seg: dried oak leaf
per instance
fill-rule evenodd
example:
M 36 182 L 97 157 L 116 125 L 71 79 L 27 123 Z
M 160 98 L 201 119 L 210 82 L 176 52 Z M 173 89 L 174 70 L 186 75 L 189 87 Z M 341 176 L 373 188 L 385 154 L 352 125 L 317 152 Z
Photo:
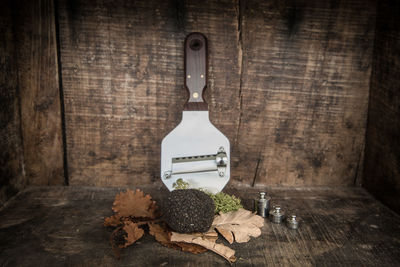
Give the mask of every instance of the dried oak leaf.
M 105 218 L 104 222 L 104 226 L 111 226 L 115 227 L 123 223 L 122 220 L 123 218 L 121 216 L 113 215 L 112 216 Z
M 207 251 L 207 249 L 201 246 L 195 244 L 191 244 L 182 242 L 172 242 L 171 239 L 172 232 L 169 230 L 166 224 L 148 223 L 149 229 L 149 233 L 154 236 L 157 241 L 163 245 L 167 247 L 188 252 L 195 254 L 203 253 L 203 252 Z
M 181 242 L 173 242 L 180 250 L 185 252 L 189 252 L 193 254 L 199 254 L 203 253 L 207 251 L 207 249 L 199 245 L 187 243 Z
M 178 242 L 184 242 L 186 243 L 199 245 L 214 252 L 219 255 L 223 257 L 231 263 L 236 261 L 236 257 L 234 256 L 235 252 L 234 250 L 228 247 L 221 244 L 219 244 L 214 241 L 191 234 L 184 234 L 173 232 L 172 231 L 171 240 L 171 241 Z
M 157 215 L 156 211 L 157 207 L 154 200 L 153 202 L 150 195 L 145 195 L 142 191 L 138 189 L 134 192 L 128 188 L 126 192 L 121 192 L 116 195 L 113 205 L 112 210 L 117 214 L 115 215 L 117 218 L 126 217 L 136 217 L 149 218 L 154 219 Z
M 210 229 L 208 232 L 204 233 L 192 233 L 191 235 L 195 236 L 196 237 L 200 237 L 204 239 L 206 239 L 210 241 L 214 241 L 213 242 L 217 241 L 218 237 L 218 233 L 213 229 Z
M 113 250 L 115 254 L 118 259 L 120 258 L 120 250 L 118 249 L 124 248 L 134 243 L 144 235 L 144 233 L 143 229 L 139 228 L 137 224 L 130 221 L 125 221 L 123 226 L 116 228 L 113 232 L 110 237 L 110 242 Z
M 123 224 L 125 225 L 121 228 L 126 232 L 125 240 L 126 240 L 125 244 L 121 245 L 119 245 L 120 248 L 124 248 L 134 243 L 144 235 L 144 230 L 140 228 L 139 228 L 137 224 L 130 221 L 127 221 Z
M 150 223 L 148 224 L 149 228 L 149 234 L 150 234 L 155 237 L 156 240 L 160 243 L 164 245 L 164 246 L 171 247 L 171 242 L 169 236 L 170 232 L 167 228 L 165 224 L 159 225 L 161 224 L 154 223 Z
M 250 237 L 257 237 L 261 235 L 261 230 L 259 229 L 263 226 L 264 220 L 262 217 L 254 214 L 250 211 L 243 209 L 238 210 L 216 216 L 213 222 L 212 227 L 218 231 L 231 245 L 234 240 L 239 243 L 248 242 L 250 239 Z

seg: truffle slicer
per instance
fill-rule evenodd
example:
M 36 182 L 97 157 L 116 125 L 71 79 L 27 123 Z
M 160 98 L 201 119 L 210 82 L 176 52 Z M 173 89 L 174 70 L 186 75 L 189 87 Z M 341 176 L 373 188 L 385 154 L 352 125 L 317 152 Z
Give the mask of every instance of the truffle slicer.
M 161 146 L 161 180 L 170 191 L 174 190 L 173 184 L 180 178 L 184 181 L 189 183 L 191 188 L 201 188 L 210 192 L 216 193 L 222 190 L 228 182 L 230 177 L 230 144 L 228 138 L 219 131 L 210 121 L 207 103 L 203 100 L 203 93 L 207 84 L 207 41 L 205 36 L 200 33 L 191 33 L 186 37 L 185 44 L 185 86 L 189 93 L 189 98 L 184 108 L 180 124 L 167 135 L 163 140 Z

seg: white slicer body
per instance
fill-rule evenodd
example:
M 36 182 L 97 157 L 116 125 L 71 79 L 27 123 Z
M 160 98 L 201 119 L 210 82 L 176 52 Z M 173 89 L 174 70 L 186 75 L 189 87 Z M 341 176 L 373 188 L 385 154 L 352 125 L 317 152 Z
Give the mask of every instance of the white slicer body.
M 207 41 L 204 35 L 200 33 L 190 33 L 185 40 L 185 86 L 189 94 L 188 102 L 185 105 L 180 124 L 167 135 L 163 140 L 161 146 L 161 180 L 171 192 L 174 188 L 174 184 L 179 178 L 188 183 L 190 188 L 200 188 L 213 193 L 221 191 L 228 182 L 230 177 L 230 144 L 228 139 L 210 122 L 209 117 L 208 107 L 203 98 L 203 93 L 207 85 Z
M 161 149 L 162 154 L 161 167 L 161 179 L 170 191 L 174 190 L 173 185 L 179 177 L 184 181 L 189 183 L 191 188 L 201 188 L 210 192 L 215 193 L 221 191 L 229 181 L 230 175 L 230 144 L 228 139 L 210 122 L 208 111 L 183 111 L 182 120 L 180 124 L 174 129 L 163 139 Z

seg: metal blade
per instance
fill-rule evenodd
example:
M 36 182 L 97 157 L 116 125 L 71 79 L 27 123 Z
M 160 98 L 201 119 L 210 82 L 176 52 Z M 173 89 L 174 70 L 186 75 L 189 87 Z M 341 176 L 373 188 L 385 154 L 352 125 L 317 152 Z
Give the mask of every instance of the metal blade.
M 192 188 L 201 188 L 214 193 L 221 191 L 230 179 L 230 144 L 228 139 L 210 122 L 208 111 L 184 111 L 182 117 L 182 122 L 163 139 L 161 147 L 161 179 L 170 191 L 174 190 L 173 183 L 180 178 L 189 183 Z M 185 169 L 185 172 L 171 173 L 173 169 L 173 158 L 192 157 L 204 155 L 214 155 L 221 147 L 223 147 L 227 155 L 228 160 L 225 172 L 222 178 L 214 168 L 211 162 L 207 162 L 207 167 L 204 165 L 206 162 L 189 161 L 180 163 L 179 169 Z M 170 177 L 166 177 L 168 172 L 170 172 Z

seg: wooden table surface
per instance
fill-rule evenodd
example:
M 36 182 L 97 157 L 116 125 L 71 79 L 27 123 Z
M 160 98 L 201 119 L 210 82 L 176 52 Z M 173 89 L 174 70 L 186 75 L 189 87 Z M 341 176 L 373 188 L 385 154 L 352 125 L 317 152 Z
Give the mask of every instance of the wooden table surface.
M 123 251 L 121 260 L 115 259 L 109 243 L 110 231 L 102 226 L 103 218 L 112 214 L 111 207 L 115 194 L 123 189 L 119 188 L 69 187 L 30 187 L 8 202 L 0 212 L 0 266 L 147 266 L 230 266 L 223 258 L 211 252 L 198 255 L 194 255 L 164 247 L 158 243 L 148 234 L 132 246 Z M 400 217 L 373 198 L 363 188 L 268 188 L 273 203 L 282 205 L 285 210 L 294 212 L 303 219 L 299 231 L 291 230 L 283 225 L 273 224 L 266 220 L 261 236 L 246 243 L 229 245 L 236 250 L 237 261 L 233 266 L 316 266 L 400 266 Z M 261 189 L 253 188 L 227 189 L 226 191 L 240 196 L 247 208 L 251 208 L 256 197 Z M 164 188 L 140 187 L 143 191 L 152 195 L 154 199 L 161 201 L 166 192 Z

